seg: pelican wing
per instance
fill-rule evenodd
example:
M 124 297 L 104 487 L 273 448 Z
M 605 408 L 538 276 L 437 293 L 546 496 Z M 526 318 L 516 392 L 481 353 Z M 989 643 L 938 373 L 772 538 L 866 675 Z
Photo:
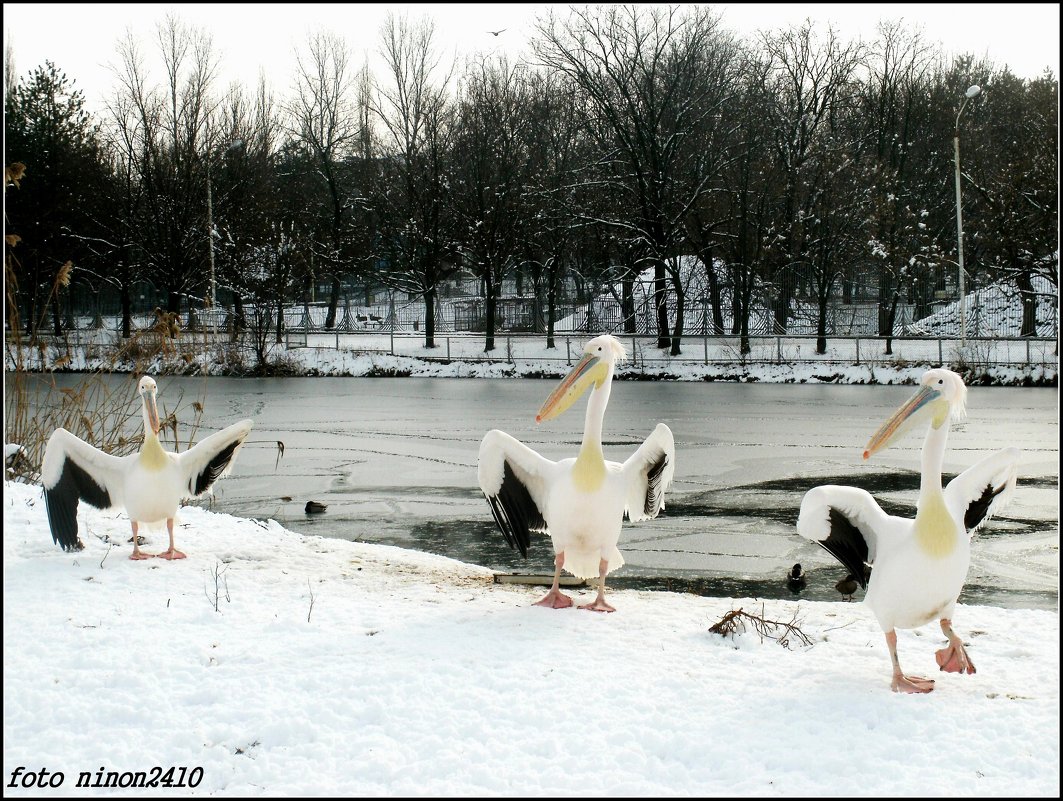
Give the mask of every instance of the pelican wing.
M 985 522 L 1001 510 L 1010 502 L 1017 479 L 1017 466 L 1021 453 L 1019 449 L 1013 447 L 1001 450 L 983 459 L 958 475 L 948 483 L 944 491 L 946 505 L 956 518 L 962 517 L 966 529 L 971 535 Z
M 879 534 L 889 529 L 890 517 L 883 512 L 869 492 L 858 488 L 834 485 L 823 485 L 809 490 L 802 500 L 797 526 L 798 533 L 805 538 L 816 543 L 832 554 L 862 586 L 866 588 L 864 564 L 874 563 Z
M 119 457 L 108 454 L 85 442 L 64 428 L 57 428 L 50 437 L 46 447 L 41 473 L 48 519 L 53 541 L 67 551 L 79 550 L 83 547 L 78 538 L 77 509 L 80 500 L 97 508 L 106 509 L 123 505 L 124 470 L 135 456 Z
M 626 495 L 626 510 L 629 520 L 634 522 L 655 518 L 665 506 L 664 495 L 672 480 L 675 464 L 675 451 L 673 435 L 667 425 L 659 423 L 651 434 L 637 450 L 622 464 L 621 471 L 625 479 Z
M 531 532 L 547 532 L 547 524 L 544 515 L 547 473 L 554 464 L 506 433 L 499 430 L 490 430 L 481 442 L 478 458 L 478 478 L 480 487 L 489 503 L 495 520 L 510 547 L 518 549 L 526 558 L 531 539 Z
M 189 496 L 197 497 L 209 491 L 215 481 L 231 472 L 234 460 L 253 424 L 250 418 L 231 425 L 207 437 L 188 450 L 176 455 L 176 461 L 182 472 L 182 480 L 186 483 Z

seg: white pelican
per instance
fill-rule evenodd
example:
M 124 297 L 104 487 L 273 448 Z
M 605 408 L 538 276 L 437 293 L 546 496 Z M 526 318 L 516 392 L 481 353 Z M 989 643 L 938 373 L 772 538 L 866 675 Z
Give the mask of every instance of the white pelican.
M 555 553 L 555 573 L 551 590 L 536 604 L 556 608 L 570 607 L 574 601 L 558 589 L 561 568 L 580 578 L 599 578 L 597 600 L 578 608 L 607 612 L 616 611 L 604 600 L 605 576 L 624 563 L 617 546 L 625 511 L 632 522 L 655 518 L 664 506 L 664 494 L 671 481 L 676 461 L 671 430 L 660 422 L 648 438 L 623 464 L 605 460 L 602 448 L 602 427 L 616 361 L 625 357 L 624 347 L 614 336 L 603 335 L 590 340 L 578 362 L 545 402 L 536 418 L 537 423 L 560 415 L 591 386 L 580 455 L 556 462 L 548 460 L 503 431 L 489 430 L 480 445 L 477 477 L 497 523 L 509 545 L 526 557 L 532 531 L 549 533 Z
M 865 603 L 872 609 L 885 635 L 893 666 L 892 690 L 922 694 L 933 690 L 934 680 L 902 674 L 896 651 L 896 628 L 915 628 L 937 619 L 949 645 L 935 654 L 941 671 L 975 673 L 975 667 L 952 627 L 953 610 L 968 573 L 971 534 L 1009 501 L 1015 485 L 1020 450 L 1008 447 L 979 461 L 941 488 L 941 472 L 950 418 L 961 419 L 965 412 L 966 388 L 960 376 L 946 369 L 931 369 L 922 376 L 919 390 L 873 435 L 863 455 L 865 460 L 896 439 L 917 420 L 930 420 L 921 458 L 922 475 L 914 520 L 886 515 L 867 491 L 853 487 L 826 485 L 809 489 L 802 501 L 797 527 L 799 534 L 828 550 L 846 567 L 854 581 L 867 588 Z M 865 564 L 874 564 L 870 579 L 866 579 Z
M 164 451 L 158 437 L 160 426 L 155 397 L 157 386 L 152 377 L 146 376 L 140 380 L 138 390 L 143 399 L 144 441 L 138 453 L 118 457 L 103 452 L 62 428 L 55 429 L 47 444 L 41 474 L 50 528 L 54 541 L 68 551 L 84 548 L 79 538 L 76 514 L 79 499 L 99 509 L 124 507 L 130 519 L 133 535 L 133 560 L 146 559 L 154 556 L 139 550 L 138 525 L 160 526 L 165 522 L 169 535 L 169 549 L 157 556 L 167 559 L 182 559 L 186 556 L 174 547 L 173 523 L 180 503 L 187 498 L 198 497 L 208 492 L 215 480 L 229 473 L 236 455 L 252 427 L 252 420 L 243 420 L 207 437 L 181 454 Z

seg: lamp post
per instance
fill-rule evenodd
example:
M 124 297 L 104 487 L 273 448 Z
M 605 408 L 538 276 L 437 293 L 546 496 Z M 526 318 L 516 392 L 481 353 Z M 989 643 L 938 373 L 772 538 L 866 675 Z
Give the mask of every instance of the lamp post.
M 981 87 L 973 85 L 966 90 L 964 100 L 957 114 L 954 132 L 955 193 L 956 197 L 956 211 L 958 246 L 958 278 L 959 282 L 961 345 L 965 344 L 966 331 L 965 312 L 966 301 L 965 294 L 965 277 L 963 247 L 960 164 L 959 123 L 960 117 L 968 101 L 981 93 Z

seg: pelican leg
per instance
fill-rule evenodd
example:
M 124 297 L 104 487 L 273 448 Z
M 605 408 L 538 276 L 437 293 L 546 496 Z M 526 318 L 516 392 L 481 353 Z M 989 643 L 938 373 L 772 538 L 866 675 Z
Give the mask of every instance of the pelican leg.
M 952 630 L 950 619 L 940 619 L 940 628 L 950 642 L 946 648 L 936 651 L 935 657 L 941 671 L 974 674 L 976 670 L 966 651 L 961 638 Z
M 556 609 L 569 607 L 573 605 L 573 600 L 568 596 L 561 592 L 559 588 L 559 581 L 560 573 L 564 560 L 564 552 L 562 551 L 555 556 L 555 572 L 552 585 L 550 590 L 544 598 L 534 604 Z
M 172 517 L 167 520 L 167 528 L 169 536 L 169 548 L 165 551 L 158 554 L 158 557 L 170 560 L 186 558 L 186 554 L 177 550 L 174 545 L 174 538 L 173 527 L 174 521 Z
M 141 560 L 153 558 L 154 554 L 142 552 L 139 548 L 138 541 L 138 522 L 134 520 L 131 520 L 131 524 L 133 539 L 133 552 L 129 559 L 134 560 Z
M 885 636 L 890 653 L 893 667 L 893 674 L 891 689 L 895 692 L 918 693 L 928 693 L 934 689 L 935 680 L 914 676 L 906 676 L 902 673 L 896 651 L 897 637 L 895 630 L 891 629 Z
M 600 560 L 600 573 L 597 597 L 594 602 L 587 604 L 580 605 L 578 609 L 586 609 L 591 611 L 608 612 L 616 612 L 615 608 L 608 604 L 604 599 L 605 579 L 608 569 L 608 562 L 604 558 Z

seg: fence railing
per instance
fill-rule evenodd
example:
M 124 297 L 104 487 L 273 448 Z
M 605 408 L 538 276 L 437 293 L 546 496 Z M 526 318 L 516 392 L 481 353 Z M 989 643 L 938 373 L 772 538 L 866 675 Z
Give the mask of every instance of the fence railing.
M 617 335 L 627 350 L 629 363 L 639 367 L 666 368 L 670 365 L 715 364 L 764 364 L 943 365 L 1040 367 L 1055 370 L 1058 365 L 1058 340 L 1051 338 L 1004 338 L 894 337 L 889 340 L 873 336 L 828 336 L 825 353 L 816 353 L 817 337 L 796 335 L 753 335 L 746 339 L 725 335 L 692 335 L 681 338 L 679 356 L 659 347 L 656 335 Z M 485 351 L 485 336 L 481 333 L 445 333 L 434 336 L 435 347 L 426 348 L 424 333 L 387 330 L 313 332 L 292 327 L 283 330 L 281 344 L 288 350 L 305 349 L 324 357 L 326 351 L 404 356 L 433 361 L 499 362 L 504 363 L 554 362 L 573 363 L 590 334 L 557 334 L 552 348 L 547 348 L 545 335 L 525 333 L 496 334 L 492 351 Z M 186 355 L 253 348 L 250 336 L 246 333 L 235 337 L 223 329 L 201 324 L 195 331 L 183 330 L 171 337 L 146 328 L 137 334 L 167 352 Z M 59 338 L 52 336 L 38 337 L 35 344 L 59 355 L 77 350 L 92 358 L 118 352 L 124 341 L 116 332 L 107 328 L 81 330 L 75 328 Z M 272 333 L 265 346 L 271 350 L 276 344 Z
M 816 337 L 783 335 L 748 337 L 744 353 L 741 337 L 705 335 L 682 338 L 679 356 L 672 356 L 669 349 L 659 349 L 657 336 L 618 335 L 628 352 L 629 362 L 637 366 L 662 367 L 679 364 L 742 363 L 823 363 L 865 364 L 992 365 L 1038 366 L 1055 369 L 1058 364 L 1058 340 L 1045 338 L 967 338 L 965 342 L 945 337 L 893 337 L 888 351 L 885 337 L 828 337 L 826 353 L 816 353 Z M 329 349 L 415 357 L 419 359 L 506 362 L 564 361 L 567 365 L 577 359 L 589 335 L 557 335 L 554 348 L 548 350 L 544 334 L 496 334 L 494 350 L 485 352 L 483 335 L 447 334 L 435 337 L 435 348 L 425 348 L 424 337 L 392 331 L 387 336 L 358 334 L 297 334 L 286 342 L 290 348 Z

